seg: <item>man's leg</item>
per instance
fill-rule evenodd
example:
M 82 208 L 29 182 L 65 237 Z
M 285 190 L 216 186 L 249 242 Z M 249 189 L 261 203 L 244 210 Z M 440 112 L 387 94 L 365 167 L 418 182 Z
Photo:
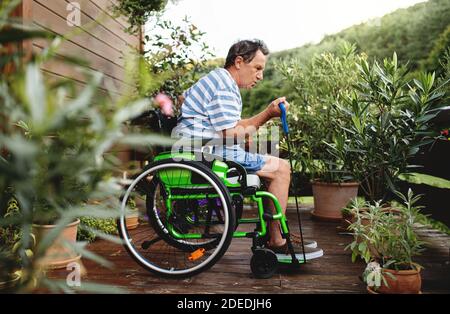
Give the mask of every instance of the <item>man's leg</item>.
M 286 160 L 271 156 L 268 156 L 265 164 L 261 170 L 256 173 L 259 176 L 265 180 L 268 186 L 268 192 L 272 193 L 278 200 L 284 214 L 286 210 L 288 202 L 289 187 L 290 181 L 290 174 L 291 172 L 289 164 Z M 284 244 L 286 240 L 282 238 L 281 234 L 279 221 L 271 221 L 269 227 L 270 239 L 268 243 L 269 246 L 280 246 Z M 269 205 L 272 213 L 276 213 L 276 209 L 270 200 Z

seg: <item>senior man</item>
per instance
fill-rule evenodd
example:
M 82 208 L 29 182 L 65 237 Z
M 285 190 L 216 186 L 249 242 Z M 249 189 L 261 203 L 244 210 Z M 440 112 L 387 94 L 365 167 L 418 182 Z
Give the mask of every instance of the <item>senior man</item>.
M 261 40 L 243 40 L 232 45 L 227 56 L 224 68 L 217 68 L 202 78 L 183 94 L 184 101 L 181 107 L 181 116 L 174 131 L 175 136 L 185 138 L 222 138 L 243 139 L 250 136 L 271 119 L 282 116 L 279 105 L 282 101 L 288 111 L 289 105 L 284 96 L 271 102 L 262 112 L 248 119 L 241 119 L 242 105 L 240 89 L 250 89 L 256 86 L 263 78 L 263 74 L 269 53 L 266 45 Z M 268 192 L 276 196 L 284 213 L 287 207 L 291 170 L 287 161 L 274 156 L 264 155 L 246 151 L 238 145 L 219 145 L 215 147 L 214 154 L 241 164 L 250 173 L 255 173 L 266 182 Z M 278 255 L 290 256 L 286 239 L 282 237 L 279 221 L 270 221 L 269 230 L 269 238 L 266 247 L 272 250 Z M 323 251 L 317 247 L 317 242 L 309 240 L 304 240 L 306 260 L 322 256 Z M 302 247 L 299 236 L 291 232 L 291 240 L 297 257 L 303 260 Z M 272 212 L 276 213 L 272 202 L 268 202 Z

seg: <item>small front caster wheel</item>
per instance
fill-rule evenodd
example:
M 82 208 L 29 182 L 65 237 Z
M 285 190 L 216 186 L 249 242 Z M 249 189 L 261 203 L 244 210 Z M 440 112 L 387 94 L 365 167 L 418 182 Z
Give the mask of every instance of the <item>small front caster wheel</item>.
M 250 264 L 251 270 L 256 278 L 265 279 L 271 278 L 276 272 L 278 268 L 278 262 L 276 254 L 272 251 L 268 249 L 256 249 L 251 259 Z

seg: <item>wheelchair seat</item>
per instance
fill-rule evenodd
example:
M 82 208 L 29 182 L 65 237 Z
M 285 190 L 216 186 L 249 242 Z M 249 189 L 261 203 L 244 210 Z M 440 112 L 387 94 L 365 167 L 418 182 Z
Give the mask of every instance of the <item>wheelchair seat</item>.
M 246 178 L 247 186 L 248 187 L 259 189 L 261 188 L 261 181 L 259 176 L 255 174 L 247 174 Z M 233 184 L 237 184 L 238 182 L 239 176 L 232 176 L 234 177 L 229 177 L 227 178 L 229 182 Z

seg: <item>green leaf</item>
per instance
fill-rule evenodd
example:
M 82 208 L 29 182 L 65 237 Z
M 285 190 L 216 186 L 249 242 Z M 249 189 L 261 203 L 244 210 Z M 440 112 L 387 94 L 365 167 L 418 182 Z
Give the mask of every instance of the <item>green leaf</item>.
M 36 30 L 26 30 L 15 28 L 11 28 L 9 29 L 3 29 L 0 33 L 0 44 L 4 45 L 10 43 L 14 43 L 21 42 L 28 39 L 39 38 L 48 38 L 51 36 L 50 33 L 44 31 Z
M 118 141 L 119 143 L 127 145 L 130 145 L 134 147 L 148 147 L 152 145 L 162 145 L 167 146 L 173 144 L 175 144 L 176 140 L 166 136 L 155 134 L 150 134 L 148 135 L 129 135 L 125 136 Z
M 436 117 L 438 113 L 434 113 L 436 114 L 428 114 L 420 117 L 415 121 L 419 123 L 423 122 L 427 122 Z
M 30 111 L 33 124 L 38 125 L 42 125 L 47 113 L 46 90 L 44 84 L 43 79 L 40 68 L 37 64 L 32 63 L 27 66 L 26 75 L 26 94 L 28 99 L 28 103 Z
M 375 272 L 372 272 L 368 274 L 366 278 L 366 283 L 371 282 L 373 282 L 374 276 L 375 278 Z
M 358 249 L 360 252 L 364 252 L 365 251 L 367 247 L 366 243 L 362 242 L 358 245 Z
M 88 108 L 92 104 L 93 98 L 103 76 L 102 73 L 93 71 L 92 74 L 93 75 L 91 80 L 79 95 L 77 98 L 65 104 L 63 109 L 59 110 L 53 119 L 51 126 L 52 129 L 60 127 L 65 122 L 65 118 L 69 118 L 78 114 L 81 110 Z
M 141 99 L 118 111 L 114 116 L 113 120 L 115 124 L 120 124 L 125 122 L 140 115 L 140 114 L 146 110 L 149 110 L 151 107 L 149 99 Z
M 0 4 L 0 20 L 2 20 L 6 21 L 8 17 L 9 17 L 11 13 L 21 2 L 21 0 L 13 0 L 11 1 L 2 1 Z M 4 24 L 2 23 L 0 23 L 0 29 L 2 29 Z
M 397 54 L 395 51 L 393 54 L 393 64 L 396 69 L 398 66 L 398 59 Z
M 380 287 L 381 285 L 381 275 L 377 275 L 375 278 L 375 285 L 376 287 Z
M 38 147 L 35 144 L 28 141 L 21 136 L 15 134 L 8 137 L 0 135 L 0 144 L 6 148 L 12 153 L 17 156 L 24 159 L 32 159 L 35 154 L 39 151 Z
M 47 287 L 54 293 L 62 292 L 72 294 L 75 292 L 100 293 L 107 294 L 125 294 L 130 292 L 124 288 L 110 285 L 101 284 L 93 282 L 84 282 L 82 279 L 80 282 L 80 287 L 75 286 L 73 287 L 69 287 L 66 280 L 56 280 L 46 278 L 42 280 L 43 285 Z
M 405 174 L 400 174 L 399 179 L 410 183 L 417 184 L 423 184 L 438 188 L 446 189 L 450 189 L 450 181 L 445 179 L 425 174 L 415 173 L 409 173 Z

